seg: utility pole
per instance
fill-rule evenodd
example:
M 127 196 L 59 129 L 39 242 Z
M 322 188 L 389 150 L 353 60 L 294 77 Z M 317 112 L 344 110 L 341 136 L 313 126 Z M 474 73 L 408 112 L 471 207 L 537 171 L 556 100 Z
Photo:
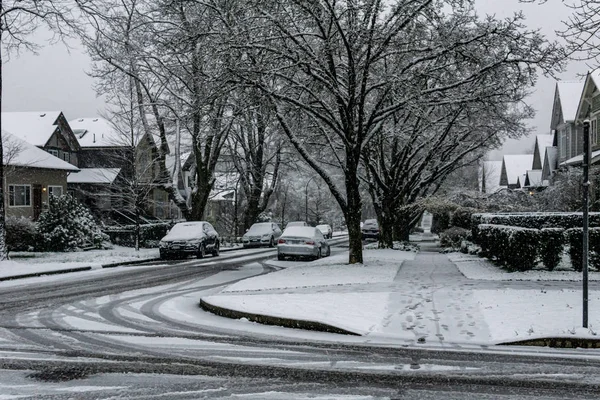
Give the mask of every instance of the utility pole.
M 583 123 L 583 130 L 584 138 L 583 142 L 584 150 L 582 168 L 583 166 L 583 250 L 582 264 L 583 278 L 583 327 L 588 329 L 588 270 L 589 248 L 589 216 L 588 212 L 589 206 L 589 165 L 591 160 L 590 147 L 590 122 L 587 118 Z

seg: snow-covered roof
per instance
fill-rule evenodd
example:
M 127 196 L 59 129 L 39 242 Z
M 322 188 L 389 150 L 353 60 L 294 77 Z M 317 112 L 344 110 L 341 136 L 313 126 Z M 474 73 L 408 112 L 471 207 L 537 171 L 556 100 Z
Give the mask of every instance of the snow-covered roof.
M 553 144 L 553 140 L 554 136 L 551 134 L 548 134 L 544 135 L 536 135 L 535 149 L 538 153 L 539 159 L 542 166 L 543 166 L 545 154 L 546 147 L 551 147 Z
M 565 121 L 575 121 L 577 115 L 577 111 L 584 87 L 584 81 L 557 81 L 557 89 L 559 93 L 562 112 Z
M 14 166 L 59 170 L 63 170 L 75 172 L 80 171 L 77 167 L 58 158 L 30 143 L 18 138 L 6 131 L 2 130 L 2 142 L 4 153 L 4 164 Z
M 81 147 L 108 147 L 123 146 L 127 144 L 128 137 L 124 134 L 121 134 L 111 122 L 101 117 L 92 117 L 88 118 L 79 118 L 68 121 Z
M 509 185 L 513 185 L 517 184 L 520 176 L 524 176 L 527 170 L 531 169 L 533 161 L 533 154 L 521 154 L 519 155 L 504 155 L 503 160 L 503 166 L 506 172 L 507 181 Z
M 580 154 L 565 161 L 560 164 L 562 166 L 573 166 L 581 164 L 583 161 L 583 154 Z M 598 150 L 591 153 L 591 163 L 594 164 L 600 161 L 600 150 Z
M 558 158 L 558 151 L 557 147 L 551 146 L 553 147 L 547 147 L 546 149 L 546 153 L 545 160 L 547 159 L 549 167 L 550 167 L 550 172 L 554 171 L 556 166 L 556 162 Z
M 62 111 L 43 111 L 41 112 L 1 112 L 1 129 L 33 145 L 43 147 L 48 141 L 57 128 L 56 122 Z
M 500 184 L 500 180 L 502 168 L 502 161 L 484 161 L 480 167 L 479 180 L 479 186 L 480 190 L 483 190 L 484 177 L 485 179 L 485 193 L 493 193 L 497 191 L 501 188 Z
M 537 187 L 542 186 L 542 170 L 528 170 L 526 174 L 525 182 L 524 186 L 529 187 Z
M 114 182 L 119 173 L 121 169 L 119 168 L 82 168 L 79 173 L 69 175 L 67 179 L 67 183 L 71 183 L 76 184 L 81 183 L 104 184 L 110 184 Z

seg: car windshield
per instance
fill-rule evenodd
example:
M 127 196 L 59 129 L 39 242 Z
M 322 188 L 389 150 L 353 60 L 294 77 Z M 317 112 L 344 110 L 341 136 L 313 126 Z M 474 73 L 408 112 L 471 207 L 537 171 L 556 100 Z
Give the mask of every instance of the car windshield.
M 285 229 L 283 233 L 282 237 L 295 237 L 310 238 L 314 237 L 315 233 L 315 227 L 297 226 L 293 226 Z
M 375 219 L 369 219 L 364 221 L 363 227 L 377 227 L 378 225 L 377 220 Z
M 251 226 L 249 230 L 248 230 L 246 234 L 251 235 L 259 235 L 264 234 L 271 233 L 272 229 L 272 227 L 271 223 L 259 223 Z
M 306 223 L 303 221 L 292 221 L 287 224 L 287 227 L 300 226 L 306 226 Z
M 331 228 L 327 225 L 318 225 L 317 228 L 318 229 L 322 232 L 325 232 L 329 230 Z
M 165 239 L 181 239 L 198 237 L 202 234 L 203 224 L 200 222 L 187 222 L 185 223 L 179 223 L 175 225 L 171 229 L 165 237 Z

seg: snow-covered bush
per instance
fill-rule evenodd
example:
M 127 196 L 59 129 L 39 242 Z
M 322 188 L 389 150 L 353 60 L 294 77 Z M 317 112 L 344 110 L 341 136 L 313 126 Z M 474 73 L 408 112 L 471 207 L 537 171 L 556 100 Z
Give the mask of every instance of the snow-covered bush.
M 471 218 L 473 214 L 476 210 L 471 208 L 460 207 L 453 212 L 450 221 L 450 225 L 453 227 L 458 227 L 466 229 L 471 229 Z
M 539 256 L 545 267 L 551 271 L 557 267 L 560 262 L 564 246 L 564 229 L 560 228 L 545 228 L 540 230 L 540 235 Z
M 482 224 L 479 227 L 478 240 L 484 254 L 490 258 L 494 258 L 500 263 L 508 267 L 513 270 L 523 271 L 531 269 L 535 266 L 535 261 L 537 257 L 537 249 L 539 241 L 539 230 L 502 225 Z
M 45 249 L 51 251 L 71 251 L 92 245 L 99 248 L 104 240 L 108 240 L 108 236 L 102 233 L 100 229 L 94 220 L 89 210 L 71 196 L 67 194 L 59 197 L 54 196 L 50 196 L 48 209 L 41 214 L 37 222 L 38 230 L 42 238 Z
M 38 249 L 40 246 L 40 236 L 34 222 L 28 218 L 22 217 L 12 217 L 8 216 L 5 223 L 6 235 L 6 244 L 9 251 L 32 251 Z
M 471 219 L 472 227 L 475 228 L 480 224 L 504 225 L 537 229 L 552 227 L 567 229 L 582 226 L 582 213 L 568 213 L 558 212 L 554 213 L 540 212 L 527 212 L 525 213 L 481 213 L 473 214 Z M 595 212 L 590 214 L 590 227 L 600 227 L 600 213 Z
M 573 228 L 566 231 L 565 232 L 566 239 L 569 245 L 569 251 L 572 267 L 575 271 L 582 272 L 583 250 L 583 228 Z M 600 228 L 589 228 L 589 249 L 590 253 L 589 262 L 590 267 L 600 268 Z
M 450 247 L 456 249 L 460 248 L 462 241 L 469 240 L 471 239 L 471 232 L 468 230 L 458 226 L 454 226 L 438 234 L 440 238 L 440 243 L 442 247 Z

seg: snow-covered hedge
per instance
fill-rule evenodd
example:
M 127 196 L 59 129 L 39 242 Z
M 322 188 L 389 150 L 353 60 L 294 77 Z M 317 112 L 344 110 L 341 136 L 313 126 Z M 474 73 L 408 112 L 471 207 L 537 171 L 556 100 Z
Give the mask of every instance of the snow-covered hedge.
M 491 258 L 495 258 L 498 262 L 513 270 L 522 271 L 532 269 L 535 265 L 539 240 L 539 230 L 526 228 L 502 225 L 480 224 L 478 231 L 478 244 L 481 246 L 483 254 Z
M 40 249 L 42 241 L 37 229 L 36 225 L 31 219 L 23 217 L 14 217 L 8 216 L 5 221 L 6 237 L 6 243 L 9 251 L 32 251 Z
M 471 231 L 457 226 L 453 226 L 439 234 L 441 247 L 456 248 L 454 249 L 460 248 L 463 241 L 469 241 L 471 238 Z
M 570 246 L 569 253 L 573 269 L 577 271 L 582 271 L 583 241 L 583 228 L 573 228 L 565 231 L 565 237 Z M 589 262 L 590 267 L 600 268 L 600 228 L 589 228 L 589 249 L 590 253 Z
M 550 227 L 568 229 L 582 226 L 582 213 L 544 212 L 527 212 L 523 213 L 479 213 L 473 214 L 471 218 L 472 228 L 476 229 L 477 225 L 484 224 L 503 225 L 536 229 L 540 229 Z M 589 223 L 591 227 L 600 227 L 600 213 L 594 212 L 589 214 Z
M 141 247 L 158 247 L 158 242 L 164 237 L 174 224 L 171 222 L 162 222 L 160 223 L 146 224 L 140 225 L 140 236 L 139 241 Z M 110 227 L 104 228 L 104 233 L 110 237 L 111 242 L 120 245 L 133 247 L 135 244 L 135 225 L 125 225 L 127 226 Z
M 539 233 L 539 245 L 538 249 L 540 258 L 546 268 L 552 270 L 557 267 L 560 262 L 562 255 L 565 241 L 564 236 L 564 229 L 560 228 L 542 228 Z

